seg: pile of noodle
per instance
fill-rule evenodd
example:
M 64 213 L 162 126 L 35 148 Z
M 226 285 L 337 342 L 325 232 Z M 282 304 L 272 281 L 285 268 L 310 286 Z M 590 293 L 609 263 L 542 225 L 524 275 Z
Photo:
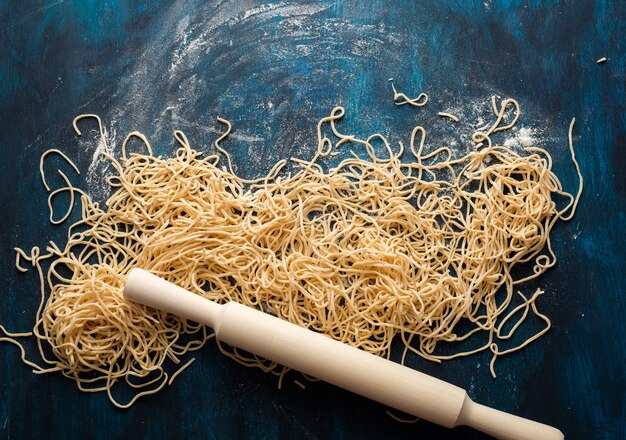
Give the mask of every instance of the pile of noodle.
M 405 348 L 402 363 L 409 350 L 433 362 L 490 349 L 494 357 L 518 349 L 547 332 L 551 321 L 536 309 L 540 291 L 514 299 L 518 285 L 543 273 L 557 262 L 550 244 L 550 232 L 557 221 L 571 219 L 582 190 L 582 179 L 576 197 L 566 192 L 552 169 L 550 153 L 537 147 L 518 151 L 492 144 L 491 134 L 513 127 L 519 115 L 518 103 L 510 98 L 498 104 L 493 100 L 494 124 L 472 135 L 475 151 L 457 158 L 448 147 L 426 152 L 424 127 L 414 128 L 406 151 L 402 144 L 394 150 L 380 134 L 363 140 L 340 133 L 335 124 L 345 113 L 339 106 L 318 124 L 318 151 L 310 161 L 291 158 L 295 171 L 283 172 L 286 161 L 279 161 L 266 178 L 249 181 L 239 178 L 232 170 L 230 158 L 220 144 L 229 130 L 215 143 L 217 153 L 206 157 L 194 149 L 181 131 L 174 132 L 179 147 L 172 158 L 155 157 L 145 136 L 133 131 L 125 141 L 120 159 L 104 152 L 117 171 L 109 180 L 115 191 L 102 208 L 61 174 L 66 186 L 49 194 L 51 199 L 62 192 L 81 199 L 81 219 L 69 227 L 66 245 L 50 244 L 43 253 L 36 247 L 29 254 L 17 248 L 17 267 L 24 271 L 27 262 L 40 273 L 42 300 L 33 329 L 45 367 L 26 361 L 38 373 L 59 371 L 87 391 L 106 391 L 117 406 L 128 407 L 141 395 L 156 392 L 172 380 L 164 368 L 167 359 L 177 364 L 188 351 L 199 349 L 211 336 L 211 329 L 123 300 L 122 291 L 127 273 L 137 266 L 216 302 L 237 301 L 380 356 L 390 357 L 392 341 L 399 340 Z M 510 338 L 531 311 L 546 323 L 544 329 L 513 349 L 501 350 L 497 342 Z M 437 349 L 439 343 L 461 341 L 479 333 L 485 335 L 478 347 L 443 356 Z M 222 345 L 223 352 L 248 365 L 257 365 L 282 376 L 282 367 Z M 120 380 L 137 389 L 137 395 L 127 404 L 118 404 L 110 391 Z M 146 146 L 145 154 L 126 154 L 126 143 L 135 136 Z M 327 158 L 343 148 L 355 153 L 330 168 Z M 526 262 L 532 269 L 531 275 L 515 278 L 513 267 Z M 571 142 L 573 120 L 569 131 L 571 156 L 580 177 Z M 332 140 L 322 133 L 328 126 L 332 132 Z M 6 342 L 23 334 L 7 334 Z M 403 94 L 404 103 L 416 104 Z

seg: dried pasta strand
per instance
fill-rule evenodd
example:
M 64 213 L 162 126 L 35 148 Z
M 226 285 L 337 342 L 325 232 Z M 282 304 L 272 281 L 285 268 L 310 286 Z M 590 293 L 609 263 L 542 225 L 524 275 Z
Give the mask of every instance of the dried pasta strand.
M 50 149 L 45 151 L 40 158 L 40 174 L 43 184 L 47 191 L 51 191 L 51 190 L 45 178 L 44 167 L 45 158 L 50 154 L 54 153 L 59 155 L 75 170 L 77 174 L 80 174 L 80 170 L 78 168 L 64 153 L 57 149 Z
M 450 113 L 444 112 L 438 112 L 438 116 L 449 119 L 455 122 L 459 122 L 459 118 L 456 116 Z
M 391 83 L 393 94 L 394 92 L 393 99 L 394 103 L 398 106 L 408 104 L 415 107 L 422 107 L 426 105 L 429 99 L 427 93 L 421 93 L 415 98 L 410 98 L 405 94 L 397 91 L 395 87 L 393 78 L 388 79 Z
M 167 384 L 171 386 L 175 378 L 191 365 L 194 361 L 195 363 L 196 357 L 192 358 L 174 373 L 169 380 Z

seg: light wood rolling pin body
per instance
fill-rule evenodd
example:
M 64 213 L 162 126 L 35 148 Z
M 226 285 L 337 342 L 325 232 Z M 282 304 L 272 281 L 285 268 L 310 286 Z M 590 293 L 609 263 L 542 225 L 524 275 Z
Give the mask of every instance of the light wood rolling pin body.
M 563 435 L 558 429 L 493 409 L 473 402 L 461 388 L 388 360 L 347 345 L 317 333 L 243 305 L 232 302 L 220 305 L 174 285 L 141 269 L 133 269 L 128 276 L 124 292 L 125 298 L 213 327 L 218 340 L 266 358 L 407 413 L 449 428 L 461 425 L 467 425 L 500 439 L 522 440 L 563 439 Z

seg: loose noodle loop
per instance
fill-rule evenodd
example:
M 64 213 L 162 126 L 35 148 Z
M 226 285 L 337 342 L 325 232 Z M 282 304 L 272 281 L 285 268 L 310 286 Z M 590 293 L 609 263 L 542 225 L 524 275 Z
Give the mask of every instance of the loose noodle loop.
M 483 148 L 456 159 L 448 147 L 425 153 L 425 129 L 415 127 L 409 143 L 415 162 L 402 163 L 403 147 L 395 154 L 379 133 L 365 140 L 339 133 L 336 124 L 346 111 L 339 106 L 318 124 L 318 150 L 312 161 L 293 160 L 300 168 L 296 173 L 281 173 L 282 161 L 265 178 L 247 182 L 233 174 L 229 153 L 219 144 L 231 130 L 230 122 L 218 118 L 228 129 L 215 143 L 216 150 L 227 159 L 228 167 L 222 167 L 217 154 L 202 158 L 181 131 L 174 134 L 180 146 L 172 158 L 153 157 L 147 139 L 135 131 L 124 141 L 121 163 L 106 152 L 118 174 L 109 181 L 116 190 L 103 209 L 81 192 L 81 219 L 69 228 L 67 245 L 61 249 L 52 242 L 45 255 L 17 250 L 16 265 L 21 271 L 20 259 L 30 262 L 38 271 L 42 284 L 42 300 L 34 330 L 49 371 L 60 371 L 86 391 L 106 390 L 116 406 L 129 407 L 139 396 L 160 390 L 169 380 L 163 368 L 166 358 L 177 363 L 186 352 L 199 349 L 211 337 L 203 327 L 122 299 L 125 276 L 133 266 L 144 268 L 186 289 L 218 302 L 237 301 L 380 356 L 389 357 L 392 341 L 399 336 L 405 346 L 402 361 L 409 351 L 436 362 L 489 349 L 495 358 L 524 346 L 547 331 L 551 321 L 537 311 L 536 301 L 541 290 L 512 309 L 514 285 L 538 276 L 556 263 L 548 235 L 557 220 L 570 220 L 579 200 L 583 180 L 575 197 L 565 192 L 551 168 L 552 162 L 548 151 L 532 147 L 521 153 L 491 143 L 490 134 L 512 127 L 520 115 L 517 101 L 508 99 L 493 107 L 497 118 L 491 128 L 472 137 Z M 501 351 L 497 341 L 509 339 L 530 311 L 547 323 L 545 329 L 517 347 Z M 447 356 L 436 352 L 439 343 L 461 341 L 482 331 L 487 342 L 477 348 Z M 367 158 L 355 154 L 327 171 L 319 162 L 345 143 L 363 145 Z M 286 371 L 276 364 L 219 345 L 225 353 L 246 364 L 259 366 L 282 377 Z M 116 403 L 110 389 L 123 379 L 132 388 L 152 387 L 124 405 Z M 131 136 L 142 140 L 149 154 L 126 153 L 125 145 Z M 515 280 L 511 269 L 522 262 L 534 262 L 533 274 Z M 377 157 L 372 141 L 383 141 L 387 157 Z M 513 329 L 504 335 L 503 325 L 523 310 Z M 565 196 L 567 205 L 558 209 L 553 195 Z M 514 120 L 503 123 L 508 106 L 514 108 Z M 325 123 L 329 125 L 336 142 L 322 134 Z M 42 346 L 50 345 L 55 359 L 47 359 Z M 41 262 L 52 262 L 45 278 Z M 570 150 L 580 177 L 571 142 L 572 123 L 570 130 Z M 76 192 L 65 178 L 68 187 L 55 190 Z M 461 334 L 460 325 L 472 327 Z M 98 117 L 102 140 L 105 133 Z

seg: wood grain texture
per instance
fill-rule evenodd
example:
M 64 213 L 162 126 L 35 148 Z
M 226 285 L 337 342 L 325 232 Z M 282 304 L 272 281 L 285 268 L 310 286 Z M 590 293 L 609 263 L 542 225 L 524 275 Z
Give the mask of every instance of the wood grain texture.
M 59 147 L 75 160 L 84 173 L 71 178 L 101 200 L 105 195 L 106 164 L 93 159 L 96 142 L 95 126 L 85 121 L 83 138 L 73 136 L 70 120 L 80 112 L 100 113 L 118 150 L 124 133 L 138 129 L 152 139 L 159 155 L 173 151 L 172 130 L 183 128 L 195 146 L 207 149 L 223 128 L 214 121 L 217 115 L 231 119 L 236 129 L 228 143 L 243 177 L 266 172 L 277 159 L 292 156 L 307 157 L 314 148 L 315 123 L 337 104 L 346 106 L 345 131 L 366 134 L 378 131 L 406 140 L 416 122 L 427 126 L 433 145 L 455 142 L 461 150 L 479 115 L 487 113 L 486 100 L 493 94 L 518 98 L 523 109 L 521 124 L 531 129 L 535 140 L 554 154 L 556 171 L 566 188 L 573 191 L 577 182 L 567 154 L 567 124 L 576 116 L 575 145 L 587 185 L 578 213 L 572 222 L 555 227 L 554 246 L 560 263 L 525 290 L 540 286 L 547 290 L 539 305 L 555 324 L 552 331 L 525 350 L 497 361 L 498 379 L 488 376 L 488 353 L 439 365 L 411 357 L 408 365 L 465 388 L 475 401 L 559 427 L 569 439 L 626 439 L 626 176 L 624 28 L 626 14 L 623 2 L 597 1 L 496 2 L 478 1 L 257 3 L 252 1 L 209 3 L 198 1 L 30 1 L 0 3 L 0 174 L 2 178 L 0 249 L 0 321 L 12 330 L 28 330 L 39 300 L 34 273 L 20 274 L 13 267 L 13 246 L 44 246 L 50 239 L 61 240 L 65 229 L 47 224 L 46 195 L 37 173 L 39 156 L 46 148 Z M 289 375 L 280 391 L 275 378 L 227 360 L 211 343 L 173 386 L 123 412 L 111 407 L 105 395 L 81 394 L 71 382 L 57 375 L 36 376 L 23 366 L 14 347 L 0 344 L 0 438 L 320 438 L 485 438 L 472 430 L 461 428 L 450 431 L 422 422 L 406 426 L 389 419 L 383 407 L 322 383 L 308 383 L 302 391 Z M 422 109 L 394 107 L 387 78 L 393 77 L 405 92 L 428 92 L 432 101 Z M 437 117 L 437 112 L 462 109 L 458 125 Z

